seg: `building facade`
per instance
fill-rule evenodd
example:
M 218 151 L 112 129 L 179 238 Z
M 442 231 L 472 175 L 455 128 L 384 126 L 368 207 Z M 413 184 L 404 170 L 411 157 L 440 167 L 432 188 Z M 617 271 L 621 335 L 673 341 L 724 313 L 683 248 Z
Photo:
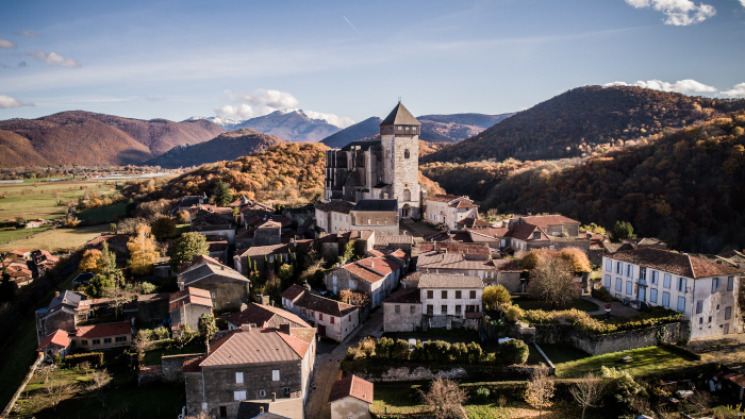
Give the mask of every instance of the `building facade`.
M 478 206 L 472 200 L 465 196 L 443 195 L 434 195 L 426 198 L 425 205 L 424 219 L 428 222 L 437 225 L 442 224 L 446 225 L 449 229 L 458 229 L 458 223 L 463 220 L 468 219 L 478 219 Z
M 318 335 L 340 342 L 346 339 L 357 327 L 360 323 L 360 315 L 358 307 L 313 294 L 306 288 L 294 284 L 282 294 L 282 304 L 284 308 L 306 319 L 316 327 Z

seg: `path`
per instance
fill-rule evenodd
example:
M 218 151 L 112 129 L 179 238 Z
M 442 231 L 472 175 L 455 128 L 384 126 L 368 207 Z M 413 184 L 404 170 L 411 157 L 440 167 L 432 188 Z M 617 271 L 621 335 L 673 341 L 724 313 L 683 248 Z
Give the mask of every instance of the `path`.
M 583 296 L 582 298 L 588 301 L 590 301 L 598 305 L 599 310 L 586 313 L 592 316 L 599 315 L 603 315 L 606 313 L 605 308 L 606 304 L 611 304 L 611 315 L 615 317 L 629 317 L 641 313 L 635 309 L 625 305 L 621 302 L 617 302 L 607 303 L 594 298 L 590 296 Z
M 340 372 L 339 363 L 345 356 L 349 347 L 355 346 L 360 339 L 370 335 L 378 337 L 382 336 L 383 316 L 383 311 L 381 307 L 371 314 L 371 316 L 358 328 L 357 332 L 353 334 L 328 353 L 317 355 L 316 357 L 313 381 L 305 408 L 306 417 L 311 418 L 330 418 L 330 409 L 327 403 L 331 388 L 334 382 L 337 378 Z

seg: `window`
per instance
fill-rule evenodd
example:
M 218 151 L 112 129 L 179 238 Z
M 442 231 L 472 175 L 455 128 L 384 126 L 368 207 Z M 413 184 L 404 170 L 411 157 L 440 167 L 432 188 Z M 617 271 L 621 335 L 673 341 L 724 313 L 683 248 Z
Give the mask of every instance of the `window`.
M 703 310 L 703 300 L 697 300 L 696 305 L 696 314 L 701 314 Z
M 247 399 L 245 390 L 240 390 L 238 391 L 234 391 L 234 400 L 237 401 L 242 401 Z
M 651 271 L 651 282 L 656 285 L 658 282 L 658 272 L 656 271 Z
M 469 298 L 472 299 L 476 299 L 476 292 L 475 290 L 471 290 L 470 292 L 469 290 Z
M 369 219 L 368 217 L 367 222 L 368 225 L 372 224 L 371 221 L 370 217 Z
M 640 267 L 640 272 L 639 276 L 641 280 L 646 280 L 646 268 L 642 267 Z
M 396 314 L 400 313 L 400 305 L 396 304 L 395 307 L 395 313 L 398 313 Z
M 610 289 L 611 287 L 611 281 L 612 283 L 611 276 L 609 275 L 605 275 L 605 281 L 604 285 L 606 289 Z
M 280 370 L 276 369 L 275 369 L 273 370 L 272 371 L 272 381 L 279 381 L 280 379 Z
M 622 272 L 622 264 L 621 262 L 617 262 L 616 268 L 616 272 L 617 274 L 621 274 Z
M 663 287 L 669 289 L 671 286 L 671 274 L 667 273 L 664 274 L 663 283 Z
M 107 344 L 112 342 L 112 339 L 110 338 L 104 338 L 104 343 Z
M 616 288 L 615 286 L 616 291 L 621 291 L 622 289 L 622 280 L 620 278 L 616 278 Z
M 404 157 L 405 159 L 409 159 L 410 157 L 410 153 L 409 149 L 406 149 L 404 152 Z
M 667 308 L 671 307 L 670 306 L 670 296 L 669 292 L 663 292 L 662 301 L 662 305 Z
M 455 308 L 455 313 L 458 315 L 462 314 L 461 313 L 461 305 L 456 305 Z
M 608 259 L 607 261 L 606 259 L 606 271 L 608 272 L 612 272 L 612 260 Z
M 416 306 L 414 305 L 410 305 L 410 314 L 414 314 L 416 310 Z
M 685 297 L 681 297 L 678 297 L 678 301 L 677 310 L 681 312 L 685 312 L 685 304 L 686 300 Z
M 734 286 L 734 278 L 733 276 L 729 276 L 728 278 L 727 285 L 727 291 L 732 291 Z
M 125 336 L 118 336 L 120 337 L 115 337 L 115 342 L 125 342 L 127 341 L 127 337 Z
M 331 316 L 329 316 L 330 320 L 331 325 L 332 324 L 335 324 L 335 317 Z M 397 307 L 398 309 L 398 304 Z
M 82 346 L 86 346 L 88 345 L 88 341 L 87 339 L 83 339 L 82 341 L 81 339 L 81 344 Z
M 626 281 L 626 294 L 632 294 L 633 290 L 633 286 L 631 281 Z
M 350 321 L 352 321 L 352 316 L 350 315 L 352 314 L 348 315 L 348 321 L 352 322 Z
M 686 278 L 680 277 L 678 283 L 678 291 L 681 292 L 685 292 L 686 290 Z
M 651 289 L 650 290 L 650 302 L 657 303 L 658 299 L 658 290 L 654 288 L 653 288 Z
M 221 418 L 223 418 L 227 417 L 227 406 L 219 406 L 219 414 Z
M 711 292 L 714 293 L 718 291 L 719 289 L 719 279 L 720 278 L 716 277 L 712 279 L 712 287 Z
M 460 290 L 456 290 L 455 293 L 455 298 L 457 299 L 461 299 L 462 297 L 462 291 Z
M 264 389 L 260 389 L 262 390 L 259 390 L 259 397 L 263 399 L 264 398 L 266 397 L 266 391 Z
M 433 299 L 433 290 L 428 290 L 427 293 L 427 298 L 429 299 Z
M 729 306 L 725 308 L 725 320 L 729 320 L 731 317 L 732 312 L 732 308 L 733 307 Z
M 448 294 L 447 290 L 442 290 L 441 293 L 441 297 L 442 299 L 446 299 L 448 298 Z
M 323 318 L 323 313 L 319 313 L 319 320 L 321 320 L 322 322 Z
M 100 343 L 100 339 L 93 339 L 92 341 L 92 345 L 99 345 Z
M 355 290 L 356 288 L 356 282 L 353 280 L 349 280 L 349 286 L 350 290 Z
M 442 305 L 441 308 L 441 314 L 447 314 L 448 310 L 447 311 L 448 306 L 446 305 Z
M 236 384 L 243 384 L 244 382 L 244 377 L 243 372 L 236 372 L 235 375 L 235 380 Z
M 633 265 L 629 264 L 627 266 L 626 272 L 626 276 L 628 277 L 632 277 L 633 275 Z

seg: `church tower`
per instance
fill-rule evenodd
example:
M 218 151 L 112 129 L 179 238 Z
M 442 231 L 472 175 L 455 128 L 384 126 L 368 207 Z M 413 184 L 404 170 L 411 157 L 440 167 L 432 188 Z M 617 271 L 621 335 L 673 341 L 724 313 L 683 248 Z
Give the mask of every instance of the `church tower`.
M 398 200 L 399 214 L 402 218 L 420 218 L 420 186 L 418 182 L 418 144 L 421 125 L 417 119 L 399 102 L 389 115 L 380 123 L 383 169 L 383 182 L 388 185 L 389 196 Z

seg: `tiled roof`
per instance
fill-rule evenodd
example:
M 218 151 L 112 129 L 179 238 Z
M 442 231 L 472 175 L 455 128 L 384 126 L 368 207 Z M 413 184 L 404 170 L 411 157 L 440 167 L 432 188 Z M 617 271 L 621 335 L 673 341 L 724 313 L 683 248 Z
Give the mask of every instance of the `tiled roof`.
M 377 236 L 376 234 L 375 241 L 375 246 L 399 245 L 403 244 L 408 245 L 413 245 L 414 240 L 412 235 L 383 235 Z
M 194 287 L 187 287 L 186 289 L 171 294 L 169 298 L 169 311 L 172 311 L 187 304 L 193 304 L 213 308 L 210 291 Z
M 469 236 L 470 234 L 471 241 L 476 242 L 491 242 L 496 241 L 506 236 L 509 231 L 509 228 L 481 228 L 479 229 L 467 229 Z
M 416 304 L 420 303 L 420 290 L 417 288 L 403 288 L 391 294 L 388 298 L 384 300 L 384 303 Z
M 482 260 L 467 260 L 465 255 L 461 253 L 438 253 L 431 255 L 426 255 L 420 254 L 417 261 L 417 269 L 439 269 L 468 270 L 495 270 L 496 268 L 491 262 Z
M 468 232 L 464 230 L 449 230 L 447 231 L 441 231 L 424 236 L 425 241 L 449 241 L 468 242 L 472 241 Z
M 557 214 L 551 214 L 553 215 L 532 216 L 528 216 L 520 217 L 522 220 L 530 224 L 532 224 L 545 229 L 550 225 L 555 225 L 568 223 L 575 224 L 580 224 L 580 222 L 576 220 Z
M 498 271 L 505 272 L 522 272 L 522 270 L 519 266 L 516 260 L 511 258 L 506 258 L 504 259 L 497 259 L 493 260 L 493 262 Z
M 374 384 L 352 374 L 350 377 L 344 378 L 333 383 L 328 401 L 329 403 L 350 396 L 356 398 L 369 404 L 373 403 Z
M 257 226 L 257 229 L 272 229 L 281 228 L 282 224 L 279 222 L 270 219 L 261 224 Z
M 78 307 L 80 303 L 84 298 L 82 295 L 68 290 L 65 290 L 61 295 L 54 297 L 49 306 L 50 309 L 54 308 L 60 305 L 72 306 L 73 307 Z
M 303 359 L 310 344 L 308 341 L 297 337 L 286 335 L 275 329 L 267 329 L 261 330 L 253 329 L 251 330 L 236 330 L 215 341 L 211 344 L 212 352 L 198 365 L 202 367 L 221 366 L 228 366 L 295 361 L 299 361 Z
M 368 255 L 376 257 L 381 257 L 385 255 L 384 253 L 374 249 L 371 249 L 367 251 L 367 253 Z
M 401 268 L 401 265 L 392 258 L 380 257 L 370 257 L 342 266 L 342 268 L 354 275 L 368 282 L 373 283 L 383 279 L 384 277 Z
M 426 200 L 431 201 L 441 202 L 448 203 L 459 198 L 463 198 L 461 196 L 445 194 L 438 194 L 440 195 L 435 195 L 427 196 Z
M 740 272 L 738 269 L 715 263 L 683 253 L 678 253 L 665 250 L 650 248 L 617 252 L 610 255 L 613 259 L 636 264 L 665 272 L 692 278 L 698 278 L 722 275 L 733 275 Z
M 347 201 L 334 200 L 324 203 L 317 203 L 314 207 L 324 212 L 334 212 L 348 214 L 355 205 L 355 203 Z
M 236 281 L 245 282 L 249 282 L 249 280 L 239 272 L 233 269 L 219 263 L 206 262 L 191 267 L 179 274 L 179 281 L 186 286 L 212 276 L 216 276 L 230 279 Z M 213 258 L 208 258 L 215 262 L 216 262 Z
M 460 220 L 455 224 L 461 228 L 474 228 L 483 229 L 488 228 L 492 225 L 490 223 L 484 220 L 470 217 Z
M 468 243 L 449 241 L 437 241 L 435 242 L 424 242 L 420 247 L 420 252 L 428 252 L 432 251 L 436 252 L 457 253 L 472 255 L 489 256 L 491 252 L 487 244 L 483 243 Z
M 264 400 L 252 400 L 240 402 L 236 419 L 252 419 L 256 418 L 265 419 L 292 419 L 303 418 L 303 398 L 286 398 L 288 399 Z
M 519 223 L 521 224 L 514 225 L 512 229 L 508 232 L 506 236 L 512 237 L 517 239 L 526 241 L 531 240 L 549 240 L 548 236 L 536 225 L 528 223 Z M 533 233 L 537 231 L 540 233 L 540 237 L 536 239 Z
M 405 108 L 403 104 L 399 101 L 396 106 L 381 123 L 380 126 L 393 125 L 414 125 L 418 126 L 422 124 Z
M 57 345 L 61 347 L 65 348 L 69 346 L 71 342 L 68 335 L 68 332 L 58 329 L 55 332 L 47 336 L 43 339 L 39 345 L 36 350 L 38 351 L 42 351 L 51 344 Z
M 253 246 L 247 249 L 235 253 L 242 257 L 246 257 L 265 256 L 277 254 L 284 254 L 290 251 L 296 251 L 297 248 L 308 249 L 313 245 L 313 239 L 304 239 L 302 240 L 296 240 L 294 245 L 291 243 L 285 243 L 262 246 Z
M 287 299 L 291 301 L 295 301 L 299 297 L 305 292 L 307 291 L 306 288 L 296 284 L 293 284 L 285 290 L 280 297 Z
M 232 314 L 227 318 L 230 323 L 239 327 L 246 324 L 253 324 L 260 328 L 262 328 L 276 316 L 281 318 L 294 327 L 312 327 L 298 316 L 290 312 L 273 306 L 251 303 L 245 310 Z
M 420 278 L 418 286 L 420 288 L 483 288 L 483 282 L 480 277 L 465 275 L 441 274 L 423 273 Z
M 292 287 L 283 293 L 282 297 L 287 299 L 293 301 L 294 305 L 336 317 L 342 317 L 358 309 L 355 306 L 313 294 L 308 290 L 294 284 Z M 301 288 L 302 292 L 299 293 L 297 288 Z M 295 298 L 288 298 L 293 296 Z
M 125 322 L 104 323 L 82 326 L 78 327 L 75 332 L 75 337 L 90 338 L 97 338 L 124 335 L 132 335 L 132 326 L 130 322 L 124 321 Z
M 459 208 L 476 208 L 479 206 L 475 204 L 474 203 L 465 201 L 466 200 L 462 200 L 457 203 L 458 204 L 453 205 L 454 207 Z

